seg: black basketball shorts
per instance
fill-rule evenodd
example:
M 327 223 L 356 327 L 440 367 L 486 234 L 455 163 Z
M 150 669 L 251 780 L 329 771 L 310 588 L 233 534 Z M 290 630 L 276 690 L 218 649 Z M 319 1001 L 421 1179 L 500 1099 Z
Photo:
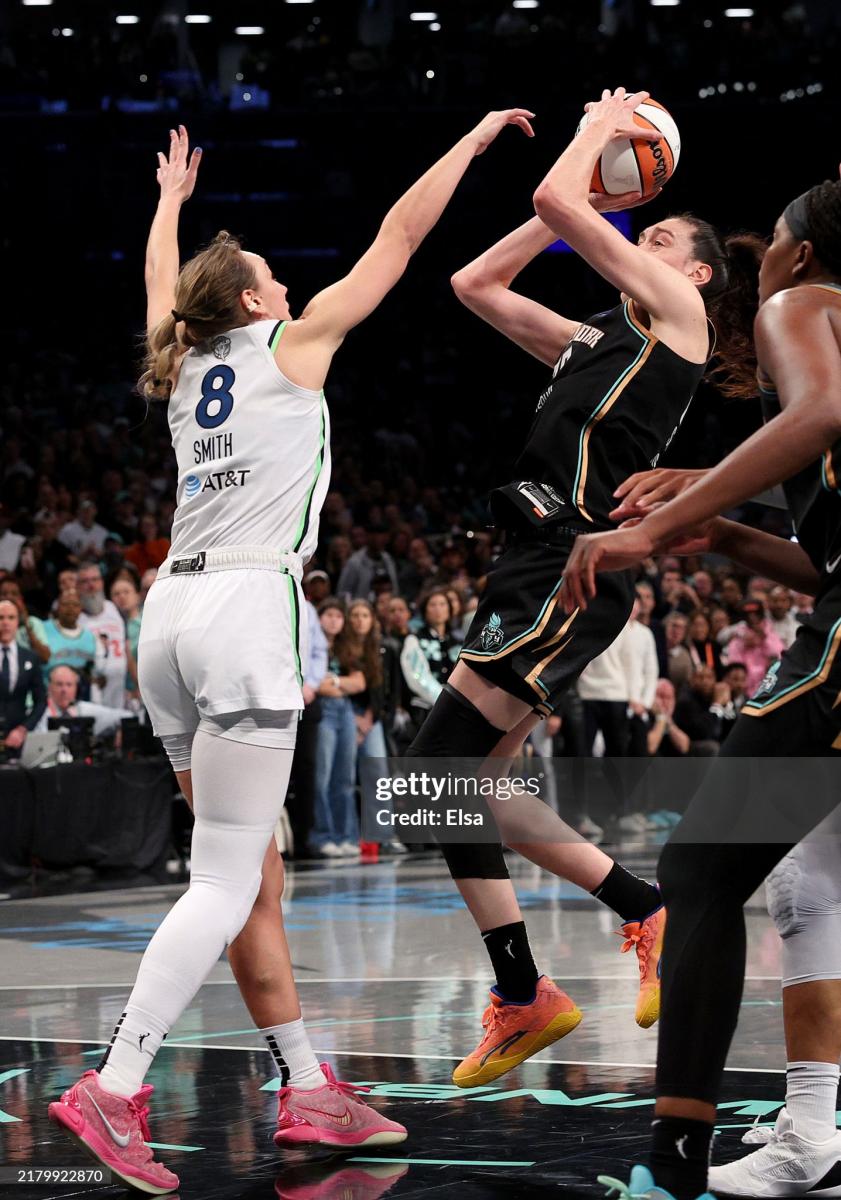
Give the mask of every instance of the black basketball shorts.
M 552 542 L 525 535 L 513 537 L 488 573 L 487 581 L 459 658 L 492 683 L 529 704 L 542 716 L 551 715 L 564 693 L 573 685 L 585 667 L 614 641 L 629 619 L 634 599 L 634 571 L 598 574 L 598 593 L 585 610 L 568 616 L 558 604 L 563 572 L 574 541 L 574 532 L 564 535 L 555 534 Z

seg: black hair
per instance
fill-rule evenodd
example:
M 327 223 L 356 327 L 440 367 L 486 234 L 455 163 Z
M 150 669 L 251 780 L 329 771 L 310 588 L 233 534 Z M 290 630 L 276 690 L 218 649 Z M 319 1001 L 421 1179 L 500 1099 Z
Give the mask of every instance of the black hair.
M 710 378 L 725 397 L 733 399 L 753 398 L 757 394 L 755 353 L 753 345 L 753 324 L 758 306 L 758 274 L 767 245 L 766 240 L 753 233 L 741 233 L 725 236 L 714 226 L 691 213 L 682 213 L 676 217 L 692 226 L 693 252 L 700 261 L 710 266 L 712 272 L 710 280 L 699 289 L 716 332 L 716 346 Z
M 814 187 L 806 194 L 806 210 L 815 256 L 826 269 L 834 275 L 841 276 L 841 180 L 823 182 Z

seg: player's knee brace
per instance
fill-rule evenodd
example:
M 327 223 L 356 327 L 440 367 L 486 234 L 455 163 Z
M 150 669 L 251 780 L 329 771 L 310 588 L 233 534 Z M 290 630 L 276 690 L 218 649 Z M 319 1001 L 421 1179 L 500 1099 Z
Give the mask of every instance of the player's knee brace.
M 491 724 L 474 704 L 449 685 L 445 685 L 433 708 L 407 753 L 407 757 L 484 759 L 495 747 L 506 732 Z M 441 850 L 453 879 L 507 879 L 509 875 L 500 843 L 467 844 L 459 843 L 441 843 Z
M 506 879 L 510 878 L 501 843 L 468 844 L 460 843 L 441 843 L 440 847 L 453 880 L 470 879 Z
M 841 979 L 841 878 L 839 844 L 808 840 L 801 843 L 781 861 L 765 882 L 768 909 L 783 942 L 782 963 L 783 986 L 825 979 Z
M 407 757 L 444 758 L 485 758 L 499 742 L 506 732 L 490 723 L 473 703 L 447 683 L 442 691 L 416 737 L 406 753 Z
M 191 769 L 191 758 L 192 746 L 195 734 L 191 731 L 174 734 L 161 735 L 161 741 L 174 771 L 179 772 Z
M 259 873 L 251 879 L 249 887 L 242 897 L 239 904 L 233 908 L 225 933 L 225 942 L 226 946 L 230 945 L 240 933 L 248 920 L 260 889 L 262 877 Z

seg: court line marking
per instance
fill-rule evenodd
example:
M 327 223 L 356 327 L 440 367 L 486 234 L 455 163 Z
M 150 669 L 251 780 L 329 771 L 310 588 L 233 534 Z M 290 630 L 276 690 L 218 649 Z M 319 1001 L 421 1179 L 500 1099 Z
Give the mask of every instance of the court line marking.
M 363 1051 L 354 1051 L 319 1047 L 316 1053 L 333 1055 L 340 1057 L 397 1058 L 401 1059 L 458 1062 L 459 1056 Z M 656 1063 L 647 1063 L 568 1059 L 535 1059 L 535 1065 L 561 1065 L 643 1069 L 650 1070 L 656 1068 Z M 60 1038 L 0 1035 L 0 1041 L 21 1042 L 44 1042 L 56 1044 L 82 1044 L 100 1046 L 107 1046 L 109 1042 L 95 1039 L 79 1038 Z M 241 1052 L 258 1052 L 263 1048 L 238 1045 L 223 1045 L 204 1043 L 181 1043 L 166 1040 L 161 1048 L 210 1049 L 234 1050 Z M 766 1074 L 786 1074 L 786 1068 L 768 1068 L 729 1066 L 724 1071 Z
M 488 985 L 488 975 L 478 976 L 455 976 L 445 975 L 432 977 L 394 977 L 390 976 L 376 977 L 324 977 L 296 980 L 296 985 L 335 983 L 362 983 L 431 982 L 482 982 Z M 0 991 L 13 990 L 49 990 L 54 989 L 73 990 L 97 988 L 133 988 L 135 979 L 127 982 L 79 983 L 67 983 L 0 985 Z M 563 974 L 556 977 L 568 981 L 614 981 L 630 983 L 635 982 L 631 975 L 581 975 Z M 781 982 L 781 976 L 752 975 L 745 977 L 745 982 Z M 236 986 L 236 979 L 205 980 L 202 986 Z

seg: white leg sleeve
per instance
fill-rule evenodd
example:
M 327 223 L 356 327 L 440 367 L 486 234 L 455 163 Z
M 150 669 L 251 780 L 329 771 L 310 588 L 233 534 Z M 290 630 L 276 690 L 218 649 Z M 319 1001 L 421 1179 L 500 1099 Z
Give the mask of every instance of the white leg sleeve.
M 827 979 L 841 979 L 841 815 L 836 811 L 779 863 L 766 882 L 768 908 L 783 942 L 782 965 L 783 986 Z
M 285 799 L 294 751 L 244 743 L 198 730 L 191 749 L 195 821 L 192 844 L 190 886 L 164 919 L 145 951 L 129 1004 L 159 1017 L 168 1029 L 176 1022 L 224 950 L 244 926 L 260 887 L 262 862 Z

